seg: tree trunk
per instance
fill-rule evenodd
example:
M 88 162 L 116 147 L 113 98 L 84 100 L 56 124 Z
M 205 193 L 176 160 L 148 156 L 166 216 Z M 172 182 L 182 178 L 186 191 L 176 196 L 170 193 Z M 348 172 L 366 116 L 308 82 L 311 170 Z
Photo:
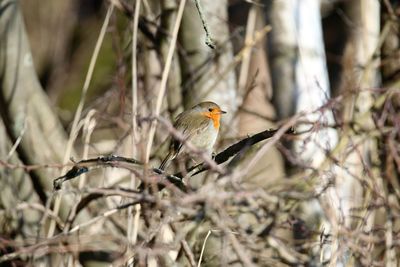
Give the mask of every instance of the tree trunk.
M 330 100 L 330 90 L 323 39 L 319 1 L 311 0 L 295 1 L 277 0 L 271 2 L 267 9 L 269 20 L 273 29 L 270 35 L 269 45 L 271 68 L 271 74 L 273 86 L 273 100 L 277 113 L 278 119 L 286 119 L 295 114 L 305 113 L 301 120 L 307 120 L 306 124 L 299 123 L 295 129 L 300 132 L 306 132 L 302 136 L 301 140 L 295 141 L 289 145 L 292 155 L 300 167 L 313 168 L 318 169 L 326 158 L 326 152 L 335 147 L 338 138 L 335 130 L 326 126 L 334 123 L 333 115 L 331 109 L 321 108 Z M 311 230 L 317 231 L 323 216 L 323 211 L 318 201 L 314 200 L 301 205 L 301 212 L 298 214 Z M 334 193 L 335 190 L 327 190 L 321 199 L 335 206 L 339 205 L 338 200 Z M 315 185 L 315 190 L 330 182 L 328 177 L 323 174 Z M 333 169 L 333 163 L 325 171 L 330 173 Z M 309 238 L 302 234 L 300 238 Z M 294 236 L 299 236 L 295 231 Z M 336 221 L 330 221 L 328 225 Z M 326 125 L 321 127 L 317 125 Z M 338 217 L 337 213 L 334 217 Z
M 233 62 L 232 48 L 229 37 L 229 32 L 227 22 L 227 0 L 217 1 L 207 0 L 200 2 L 204 11 L 204 14 L 212 36 L 217 45 L 215 51 L 205 44 L 206 36 L 197 10 L 194 1 L 188 1 L 187 5 L 185 9 L 179 36 L 179 40 L 182 47 L 180 54 L 180 59 L 182 75 L 182 89 L 184 104 L 186 108 L 205 100 L 209 100 L 214 101 L 229 112 L 225 118 L 229 118 L 233 115 L 237 108 L 236 97 L 236 83 L 234 69 L 229 65 Z
M 343 118 L 345 125 L 343 129 L 342 139 L 348 138 L 340 160 L 342 169 L 342 178 L 348 186 L 340 197 L 342 201 L 342 208 L 345 218 L 344 224 L 348 227 L 352 227 L 358 231 L 370 232 L 373 228 L 375 219 L 385 217 L 380 208 L 367 211 L 363 208 L 373 201 L 374 195 L 370 188 L 374 188 L 380 192 L 385 193 L 379 171 L 380 165 L 377 152 L 377 142 L 368 134 L 375 129 L 371 111 L 374 104 L 371 88 L 376 88 L 380 82 L 377 69 L 380 63 L 379 53 L 380 19 L 380 4 L 378 0 L 355 0 L 347 2 L 345 7 L 347 15 L 354 25 L 349 26 L 349 38 L 344 57 L 344 82 L 342 86 L 342 92 L 345 96 Z M 375 246 L 368 246 L 368 252 L 372 256 L 361 259 L 362 263 L 371 265 Z M 369 173 L 364 174 L 367 168 Z M 354 127 L 349 125 L 354 123 Z M 362 222 L 358 218 L 362 218 Z
M 58 164 L 62 162 L 67 141 L 65 133 L 62 127 L 38 81 L 34 68 L 28 41 L 17 1 L 7 0 L 0 3 L 1 14 L 0 19 L 0 92 L 1 114 L 10 143 L 20 142 L 16 149 L 19 160 L 25 165 L 45 165 Z M 44 203 L 53 193 L 53 179 L 60 175 L 59 171 L 41 167 L 27 172 L 32 179 L 35 190 Z M 60 214 L 65 219 L 74 203 L 70 197 L 63 196 Z M 84 211 L 77 222 L 87 216 Z M 14 179 L 11 183 L 17 183 L 20 179 Z

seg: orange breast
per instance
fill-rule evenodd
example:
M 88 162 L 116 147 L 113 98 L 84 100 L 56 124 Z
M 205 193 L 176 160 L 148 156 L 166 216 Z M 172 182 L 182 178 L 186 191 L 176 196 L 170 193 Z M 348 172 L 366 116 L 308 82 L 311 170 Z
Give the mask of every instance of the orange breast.
M 208 112 L 204 112 L 203 114 L 207 117 L 213 120 L 213 124 L 216 129 L 218 130 L 220 126 L 220 119 L 221 115 L 220 113 Z
M 217 129 L 219 129 L 220 125 L 220 119 L 221 115 L 219 114 L 211 113 L 210 116 L 213 121 L 214 127 Z

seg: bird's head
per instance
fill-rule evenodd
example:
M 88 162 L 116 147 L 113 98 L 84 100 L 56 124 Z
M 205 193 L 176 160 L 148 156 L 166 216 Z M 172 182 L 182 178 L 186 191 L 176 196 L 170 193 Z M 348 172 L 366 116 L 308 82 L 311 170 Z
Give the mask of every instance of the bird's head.
M 219 129 L 221 115 L 226 113 L 225 111 L 221 110 L 221 108 L 217 104 L 213 102 L 207 101 L 208 102 L 204 102 L 200 103 L 192 108 L 195 112 L 199 112 L 202 115 L 214 121 L 214 126 Z

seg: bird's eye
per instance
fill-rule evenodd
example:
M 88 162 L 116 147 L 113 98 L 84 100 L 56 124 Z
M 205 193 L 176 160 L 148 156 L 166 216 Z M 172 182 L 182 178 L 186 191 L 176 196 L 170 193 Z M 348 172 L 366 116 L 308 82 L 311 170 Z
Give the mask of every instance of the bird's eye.
M 209 108 L 208 111 L 211 112 L 214 110 L 211 108 Z

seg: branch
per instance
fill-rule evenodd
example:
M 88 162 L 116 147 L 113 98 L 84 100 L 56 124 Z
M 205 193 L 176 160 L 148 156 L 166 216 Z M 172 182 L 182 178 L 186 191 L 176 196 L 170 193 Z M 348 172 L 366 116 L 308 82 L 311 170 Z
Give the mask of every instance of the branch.
M 139 22 L 138 27 L 144 36 L 154 44 L 157 45 L 158 41 L 156 37 L 152 32 L 152 31 L 149 26 L 153 24 L 155 27 L 155 23 L 146 19 L 143 15 L 139 18 Z M 126 1 L 122 0 L 110 0 L 108 1 L 112 4 L 126 16 L 130 19 L 134 19 L 134 10 Z
M 61 189 L 62 184 L 66 181 L 77 177 L 84 173 L 88 172 L 89 170 L 99 166 L 114 167 L 124 167 L 119 165 L 122 163 L 126 163 L 136 165 L 143 165 L 141 162 L 131 158 L 127 158 L 119 156 L 112 155 L 106 156 L 84 160 L 78 162 L 64 175 L 53 180 L 53 190 L 57 190 Z
M 92 169 L 100 166 L 111 167 L 117 167 L 131 169 L 132 165 L 143 165 L 141 162 L 132 158 L 128 158 L 120 156 L 111 155 L 109 156 L 104 156 L 96 158 L 79 161 L 64 175 L 53 180 L 53 184 L 54 190 L 59 190 L 64 182 L 80 176 L 82 174 L 87 172 Z M 221 164 L 227 161 L 232 157 L 251 146 L 272 137 L 278 130 L 266 130 L 241 140 L 222 151 L 215 156 L 214 160 L 217 165 Z M 157 168 L 151 168 L 155 175 L 162 175 L 162 177 L 158 177 L 157 181 L 155 181 L 158 185 L 160 190 L 166 186 L 168 182 L 173 184 L 183 191 L 186 191 L 186 187 L 182 180 L 183 174 L 179 172 L 173 175 L 169 174 Z M 194 171 L 192 176 L 210 169 L 210 165 L 204 162 L 188 169 L 188 173 Z M 293 134 L 295 133 L 293 129 L 289 129 L 285 134 Z M 168 180 L 160 179 L 164 177 Z M 142 185 L 141 189 L 143 189 Z
M 208 25 L 205 19 L 204 14 L 204 13 L 200 4 L 199 0 L 195 0 L 196 7 L 198 11 L 203 27 L 206 34 L 206 38 L 205 42 L 207 46 L 208 46 L 212 49 L 215 49 L 215 45 L 208 28 Z
M 271 138 L 279 129 L 274 130 L 266 130 L 262 132 L 256 134 L 250 137 L 243 139 L 227 148 L 215 156 L 214 160 L 218 165 L 223 163 L 227 161 L 232 157 L 251 146 L 269 138 Z M 209 165 L 205 163 L 200 164 L 189 168 L 189 172 L 197 169 L 192 175 L 192 176 L 210 169 Z M 290 128 L 285 134 L 294 134 L 295 132 L 293 128 Z M 174 175 L 179 177 L 182 175 L 179 173 Z

